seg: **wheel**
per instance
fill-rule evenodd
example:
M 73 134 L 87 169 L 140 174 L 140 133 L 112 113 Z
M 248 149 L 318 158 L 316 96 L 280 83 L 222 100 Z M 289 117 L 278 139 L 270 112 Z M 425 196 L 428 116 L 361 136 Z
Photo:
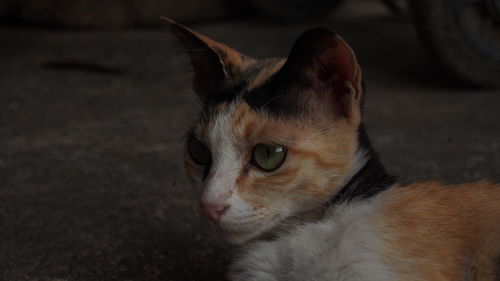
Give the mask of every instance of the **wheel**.
M 468 82 L 475 85 L 500 87 L 500 0 L 412 0 L 411 4 L 420 38 L 428 48 L 436 59 L 464 82 Z
M 317 20 L 325 17 L 335 8 L 343 2 L 343 0 L 291 0 L 287 1 L 277 0 L 252 0 L 252 3 L 261 11 L 277 19 L 286 21 L 301 20 Z

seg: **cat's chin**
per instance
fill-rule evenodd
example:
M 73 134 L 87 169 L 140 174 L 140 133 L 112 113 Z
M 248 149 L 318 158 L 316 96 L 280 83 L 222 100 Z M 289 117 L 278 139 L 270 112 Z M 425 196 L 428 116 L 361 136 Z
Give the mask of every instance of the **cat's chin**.
M 274 237 L 277 231 L 271 231 L 274 227 L 280 225 L 276 222 L 269 222 L 264 226 L 254 226 L 253 228 L 247 229 L 244 231 L 235 231 L 224 229 L 219 228 L 220 233 L 221 233 L 224 240 L 230 244 L 236 245 L 240 245 L 249 242 L 262 239 L 266 240 Z
M 259 236 L 262 232 L 257 230 L 258 231 L 239 232 L 225 231 L 221 231 L 223 239 L 230 244 L 236 245 L 240 245 L 250 241 Z
M 255 225 L 250 228 L 244 228 L 246 231 L 237 231 L 221 228 L 218 229 L 221 233 L 224 240 L 230 244 L 239 245 L 252 241 L 259 240 L 271 240 L 282 234 L 290 231 L 294 229 L 294 226 L 300 225 L 306 222 L 320 219 L 324 214 L 324 208 L 320 207 L 320 208 L 306 210 L 298 213 L 298 215 L 280 220 L 277 215 L 273 221 L 269 221 L 263 225 Z

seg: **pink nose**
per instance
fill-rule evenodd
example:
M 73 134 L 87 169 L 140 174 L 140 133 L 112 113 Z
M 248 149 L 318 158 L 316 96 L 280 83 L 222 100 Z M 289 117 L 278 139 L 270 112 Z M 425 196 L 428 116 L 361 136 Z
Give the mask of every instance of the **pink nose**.
M 205 216 L 210 220 L 215 223 L 219 221 L 220 218 L 225 212 L 229 207 L 230 206 L 218 204 L 201 204 L 201 209 Z

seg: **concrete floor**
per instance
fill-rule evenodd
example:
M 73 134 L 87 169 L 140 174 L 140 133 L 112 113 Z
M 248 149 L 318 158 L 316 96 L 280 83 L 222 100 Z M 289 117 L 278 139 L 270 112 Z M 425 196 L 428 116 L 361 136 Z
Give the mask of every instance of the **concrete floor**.
M 188 61 L 166 29 L 114 31 L 54 31 L 39 29 L 5 27 L 0 30 L 0 176 L 0 280 L 222 280 L 228 263 L 229 251 L 198 213 L 196 200 L 183 171 L 180 152 L 184 132 L 196 114 L 191 91 Z M 433 179 L 453 183 L 485 179 L 500 181 L 500 91 L 461 89 L 427 55 L 418 42 L 411 21 L 394 18 L 382 11 L 360 14 L 344 12 L 333 18 L 312 24 L 276 24 L 260 20 L 222 22 L 195 26 L 197 30 L 255 57 L 285 56 L 295 38 L 310 26 L 323 26 L 339 32 L 357 51 L 367 85 L 366 123 L 375 145 L 390 171 L 406 182 Z

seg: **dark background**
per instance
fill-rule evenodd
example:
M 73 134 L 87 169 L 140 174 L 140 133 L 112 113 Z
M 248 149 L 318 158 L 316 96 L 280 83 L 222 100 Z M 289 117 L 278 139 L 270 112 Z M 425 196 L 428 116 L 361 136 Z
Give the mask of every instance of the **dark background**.
M 401 176 L 402 182 L 433 180 L 455 183 L 486 179 L 500 181 L 500 91 L 462 87 L 429 57 L 419 42 L 410 16 L 406 13 L 394 15 L 376 0 L 350 0 L 326 18 L 312 22 L 281 22 L 260 14 L 244 2 L 215 0 L 151 1 L 36 0 L 8 1 L 0 1 L 0 118 L 0 280 L 222 280 L 228 262 L 229 250 L 197 212 L 197 201 L 183 171 L 181 151 L 184 132 L 196 115 L 188 59 L 167 29 L 160 24 L 159 16 L 168 16 L 254 57 L 286 56 L 295 38 L 309 27 L 321 26 L 339 32 L 357 52 L 367 86 L 366 123 L 374 144 L 391 173 Z

